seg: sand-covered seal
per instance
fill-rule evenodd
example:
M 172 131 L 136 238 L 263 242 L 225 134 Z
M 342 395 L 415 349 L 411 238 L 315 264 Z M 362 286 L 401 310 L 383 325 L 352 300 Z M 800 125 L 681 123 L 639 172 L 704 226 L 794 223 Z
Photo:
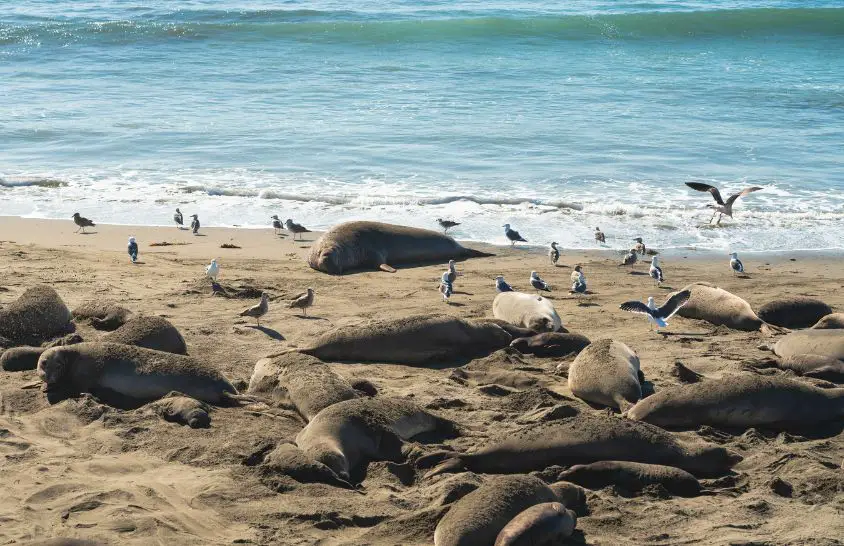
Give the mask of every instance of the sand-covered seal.
M 30 370 L 36 369 L 38 360 L 42 354 L 46 349 L 39 347 L 21 346 L 5 350 L 0 357 L 0 369 L 11 372 Z
M 74 345 L 51 348 L 44 352 L 39 359 L 37 370 L 49 402 L 55 403 L 65 398 L 86 392 L 94 395 L 112 405 L 120 407 L 136 407 L 176 391 L 211 404 L 231 403 L 237 391 L 223 374 L 213 367 L 195 358 L 115 343 L 81 343 Z
M 647 486 L 657 484 L 662 485 L 669 493 L 680 496 L 694 496 L 699 494 L 701 490 L 700 482 L 690 473 L 684 470 L 671 466 L 648 464 L 625 461 L 599 461 L 591 464 L 573 466 L 560 474 L 559 479 L 571 482 L 590 489 L 600 489 L 611 485 L 615 485 L 627 491 L 638 492 Z
M 592 343 L 579 353 L 569 368 L 568 375 L 568 385 L 574 395 L 586 401 L 624 410 L 642 398 L 640 362 L 636 353 L 622 342 L 609 339 L 601 339 Z
M 832 389 L 821 389 L 799 381 L 777 377 L 746 374 L 693 384 L 667 388 L 640 401 L 627 412 L 627 418 L 638 421 L 643 421 L 663 427 L 697 427 L 701 425 L 736 427 L 810 425 L 844 417 L 844 388 Z
M 533 354 L 539 357 L 565 357 L 573 354 L 577 354 L 590 344 L 590 339 L 580 333 L 569 333 L 548 332 L 532 336 L 517 338 L 509 345 L 523 354 Z
M 171 392 L 161 399 L 150 403 L 147 407 L 157 415 L 166 421 L 190 426 L 192 428 L 206 428 L 210 426 L 211 419 L 210 414 L 211 409 L 209 405 L 194 398 L 182 394 L 178 392 Z
M 331 370 L 325 363 L 314 357 L 300 353 L 293 352 L 259 360 L 256 364 L 249 382 L 248 392 L 256 394 L 268 394 L 277 399 L 285 399 L 290 401 L 304 418 L 309 421 L 326 407 L 342 401 L 357 398 L 359 394 L 350 383 Z
M 313 244 L 308 260 L 309 267 L 326 273 L 338 275 L 352 270 L 369 269 L 380 269 L 395 273 L 394 265 L 420 263 L 443 262 L 454 259 L 491 256 L 491 254 L 463 247 L 450 237 L 436 231 L 370 221 L 353 221 L 339 224 L 328 230 Z
M 438 452 L 420 458 L 416 464 L 422 469 L 429 463 L 441 461 L 428 475 L 467 470 L 476 472 L 498 474 L 524 473 L 543 469 L 553 465 L 568 465 L 588 463 L 604 460 L 621 460 L 675 466 L 699 476 L 716 476 L 724 473 L 742 458 L 720 447 L 704 444 L 690 444 L 679 441 L 670 433 L 658 427 L 615 416 L 582 413 L 576 417 L 529 425 L 470 453 Z
M 81 321 L 88 321 L 96 329 L 109 331 L 117 329 L 125 323 L 133 313 L 112 300 L 87 300 L 75 308 L 72 313 L 74 319 Z
M 844 329 L 844 313 L 831 313 L 818 320 L 817 323 L 812 326 L 812 329 Z
M 72 330 L 70 311 L 54 289 L 46 285 L 39 285 L 26 289 L 18 299 L 0 309 L 0 338 L 6 338 L 8 345 L 39 345 L 43 342 Z
M 404 459 L 401 449 L 404 441 L 426 432 L 452 433 L 454 425 L 449 421 L 429 413 L 414 403 L 403 399 L 378 397 L 353 399 L 336 403 L 319 412 L 296 437 L 296 445 L 310 458 L 326 465 L 341 479 L 348 481 L 351 472 L 362 463 L 372 460 L 400 462 Z
M 832 308 L 822 301 L 812 298 L 796 296 L 775 300 L 765 304 L 757 312 L 758 317 L 769 324 L 792 329 L 810 327 L 823 317 L 832 313 Z
M 801 355 L 815 355 L 831 359 L 844 361 L 844 330 L 834 329 L 809 329 L 801 331 L 795 331 L 779 339 L 773 347 L 774 354 L 784 359 L 797 357 Z
M 512 291 L 499 293 L 494 299 L 492 309 L 494 317 L 508 322 L 515 325 L 530 329 L 538 333 L 547 332 L 556 332 L 562 330 L 562 322 L 551 301 L 541 296 L 525 293 Z
M 164 318 L 155 316 L 138 316 L 130 319 L 117 329 L 100 337 L 101 342 L 119 343 L 183 355 L 187 354 L 187 347 L 184 339 L 178 329 Z
M 577 517 L 575 513 L 560 502 L 552 502 L 538 504 L 525 509 L 510 521 L 501 531 L 496 539 L 494 546 L 557 546 L 572 535 L 576 525 Z
M 687 303 L 677 311 L 680 317 L 707 321 L 715 325 L 723 325 L 733 329 L 748 331 L 754 331 L 762 329 L 764 323 L 754 312 L 748 302 L 736 295 L 707 283 L 694 283 L 682 288 L 691 292 L 691 296 Z

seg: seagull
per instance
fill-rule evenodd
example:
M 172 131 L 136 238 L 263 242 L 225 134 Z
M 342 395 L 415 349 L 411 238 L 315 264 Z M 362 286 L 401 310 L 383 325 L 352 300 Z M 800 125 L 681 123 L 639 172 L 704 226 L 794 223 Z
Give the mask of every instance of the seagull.
M 219 267 L 217 263 L 216 259 L 212 259 L 210 263 L 206 268 L 206 276 L 212 279 L 212 282 L 216 283 L 219 272 Z
M 180 208 L 176 208 L 176 211 L 173 217 L 174 220 L 177 226 L 177 229 L 181 229 L 183 225 L 183 215 L 179 209 Z
M 460 223 L 448 220 L 444 220 L 438 217 L 437 221 L 440 226 L 444 229 L 444 233 L 447 233 L 448 229 L 460 225 Z
M 500 293 L 513 291 L 513 288 L 505 281 L 503 276 L 500 275 L 495 278 L 496 286 L 496 290 Z
M 260 317 L 264 316 L 268 311 L 268 296 L 266 293 L 262 293 L 260 302 L 257 304 L 246 309 L 238 315 L 242 317 L 256 317 L 257 325 L 260 326 Z
M 539 277 L 536 271 L 532 271 L 530 277 L 530 284 L 538 291 L 543 291 L 550 292 L 551 290 L 549 285 L 543 280 Z
M 664 304 L 658 308 L 655 305 L 653 297 L 649 297 L 647 305 L 639 301 L 629 301 L 620 305 L 620 309 L 634 313 L 646 314 L 650 325 L 656 324 L 657 328 L 661 328 L 667 326 L 667 320 L 675 314 L 681 307 L 687 303 L 691 295 L 690 290 L 684 290 L 670 296 Z
M 282 228 L 283 230 L 283 225 L 277 215 L 274 215 L 270 217 L 273 220 L 272 225 L 275 231 L 275 233 L 277 236 Z
M 737 258 L 737 253 L 734 252 L 730 254 L 730 260 L 729 264 L 734 276 L 740 273 L 744 273 L 743 263 Z
M 138 255 L 138 246 L 136 240 L 134 236 L 130 236 L 128 239 L 128 253 L 131 259 L 132 263 L 136 263 Z
M 551 243 L 551 248 L 548 255 L 553 265 L 556 266 L 559 259 L 560 253 L 556 245 L 557 245 L 556 241 Z
M 285 223 L 286 228 L 294 234 L 294 240 L 296 235 L 297 234 L 305 233 L 311 231 L 300 224 L 294 223 L 291 219 L 287 219 Z
M 582 271 L 582 266 L 576 265 L 572 273 L 570 278 L 572 282 L 571 292 L 580 293 L 586 293 L 587 287 L 585 277 Z
M 505 235 L 511 242 L 511 246 L 514 246 L 515 242 L 519 241 L 522 242 L 527 242 L 527 240 L 523 238 L 517 231 L 511 229 L 509 224 L 505 224 L 501 227 L 504 227 Z
M 632 240 L 637 242 L 635 243 L 638 243 L 634 246 L 634 250 L 643 256 L 645 256 L 646 252 L 646 247 L 641 237 L 637 237 Z
M 193 234 L 197 234 L 200 228 L 200 222 L 197 214 L 190 215 L 193 219 L 191 223 L 191 228 L 193 232 Z
M 650 277 L 654 279 L 657 287 L 663 282 L 664 282 L 664 278 L 662 270 L 658 264 L 658 256 L 653 256 L 651 264 L 649 269 L 649 273 Z
M 733 218 L 732 208 L 737 199 L 754 192 L 765 188 L 755 186 L 746 188 L 740 192 L 732 195 L 725 202 L 722 197 L 717 187 L 702 183 L 691 182 L 687 182 L 686 185 L 691 188 L 698 191 L 711 193 L 717 205 L 707 205 L 708 208 L 714 209 L 713 215 L 709 222 L 711 224 L 715 217 L 715 213 L 720 215 L 716 224 L 720 225 L 723 214 Z
M 599 227 L 596 227 L 594 236 L 597 243 L 604 244 L 605 242 L 605 236 L 603 232 L 601 232 Z
M 449 299 L 453 292 L 453 286 L 450 277 L 449 270 L 443 273 L 439 287 L 439 291 L 443 296 L 445 302 L 448 303 Z
M 80 227 L 76 230 L 76 234 L 81 229 L 84 234 L 85 232 L 85 227 L 93 227 L 97 225 L 94 222 L 82 216 L 77 212 L 72 215 L 75 224 Z
M 453 283 L 460 274 L 456 271 L 455 262 L 453 259 L 448 261 L 448 269 L 443 275 L 443 279 L 447 278 L 449 283 Z
M 306 316 L 306 309 L 313 305 L 314 299 L 314 292 L 313 288 L 309 287 L 306 292 L 301 293 L 295 296 L 292 300 L 288 305 L 289 308 L 295 308 L 302 309 L 303 316 Z
M 636 248 L 631 248 L 629 252 L 624 256 L 622 262 L 619 266 L 634 265 L 637 261 L 637 252 Z

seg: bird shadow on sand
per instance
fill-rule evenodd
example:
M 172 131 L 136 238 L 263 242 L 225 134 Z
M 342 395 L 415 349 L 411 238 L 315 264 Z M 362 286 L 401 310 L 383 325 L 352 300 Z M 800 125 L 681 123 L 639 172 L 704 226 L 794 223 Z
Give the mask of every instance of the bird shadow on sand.
M 132 262 L 134 266 L 135 265 L 144 265 L 146 262 L 138 260 L 139 261 Z
M 96 234 L 99 232 L 95 231 L 93 232 L 80 232 L 77 234 L 82 235 L 89 235 Z
M 305 320 L 329 320 L 325 318 L 318 316 L 310 316 L 298 314 L 297 315 L 296 313 L 295 318 Z
M 458 302 L 448 302 L 447 305 L 457 307 L 465 307 L 465 304 Z
M 648 276 L 649 274 L 649 273 L 638 271 L 631 271 L 627 274 L 631 275 L 642 276 Z
M 472 293 L 460 291 L 453 291 L 453 294 L 458 295 L 462 295 L 473 296 L 474 294 Z
M 253 329 L 261 332 L 265 334 L 269 337 L 276 340 L 280 341 L 284 341 L 286 339 L 282 334 L 275 330 L 264 326 L 256 325 L 247 325 L 244 327 Z
M 658 286 L 658 289 L 671 291 L 675 289 L 674 288 L 670 286 L 665 285 L 662 285 Z
M 200 237 L 204 237 L 206 236 L 205 234 L 195 233 L 194 236 Z

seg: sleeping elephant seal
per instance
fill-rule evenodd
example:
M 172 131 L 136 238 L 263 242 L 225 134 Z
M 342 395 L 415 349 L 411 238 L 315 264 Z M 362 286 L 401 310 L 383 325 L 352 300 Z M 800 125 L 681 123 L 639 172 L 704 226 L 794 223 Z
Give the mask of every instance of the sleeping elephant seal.
M 812 326 L 812 329 L 844 329 L 844 313 L 831 313 L 819 319 L 817 323 Z
M 791 297 L 770 302 L 762 306 L 757 313 L 760 319 L 770 324 L 791 329 L 804 328 L 809 328 L 823 317 L 832 313 L 831 307 L 820 300 L 806 297 Z
M 746 374 L 693 384 L 667 388 L 641 401 L 628 411 L 627 417 L 633 420 L 647 422 L 658 426 L 691 428 L 703 425 L 734 427 L 809 425 L 844 417 L 844 388 L 832 389 L 820 389 L 805 383 L 784 378 Z
M 0 309 L 0 338 L 6 338 L 10 345 L 38 345 L 58 335 L 66 333 L 72 329 L 70 312 L 65 304 L 53 288 L 45 285 L 39 285 L 28 289 L 16 300 Z
M 39 347 L 22 346 L 8 349 L 4 351 L 0 357 L 0 369 L 11 372 L 31 370 L 36 369 L 38 361 L 41 355 L 46 349 Z
M 647 464 L 625 461 L 600 461 L 590 464 L 573 466 L 560 474 L 559 479 L 568 481 L 585 487 L 594 490 L 614 485 L 631 492 L 638 492 L 647 486 L 655 484 L 661 485 L 671 494 L 682 496 L 697 496 L 701 490 L 701 486 L 698 480 L 687 471 L 671 466 Z
M 200 361 L 191 357 L 114 343 L 82 343 L 74 345 L 51 348 L 44 352 L 39 359 L 37 370 L 49 403 L 55 403 L 65 398 L 82 393 L 90 393 L 113 405 L 120 407 L 136 407 L 176 391 L 208 403 L 217 404 L 231 403 L 237 391 L 220 372 Z
M 568 375 L 568 385 L 574 395 L 588 402 L 616 408 L 623 411 L 642 398 L 640 362 L 636 353 L 623 343 L 609 339 L 601 339 L 592 343 L 579 353 L 569 368 Z
M 523 354 L 532 354 L 539 357 L 565 357 L 573 354 L 577 354 L 590 344 L 590 340 L 582 334 L 574 333 L 547 332 L 528 337 L 521 337 L 514 340 L 510 345 Z
M 354 221 L 339 224 L 328 230 L 313 244 L 308 260 L 311 268 L 330 274 L 338 275 L 351 270 L 370 269 L 380 269 L 390 272 L 395 272 L 393 265 L 419 263 L 444 262 L 455 259 L 492 256 L 490 254 L 463 247 L 453 239 L 441 233 L 429 230 L 369 221 Z
M 327 466 L 342 480 L 348 481 L 351 472 L 363 463 L 373 460 L 400 462 L 404 459 L 402 452 L 403 441 L 426 432 L 452 433 L 455 428 L 451 422 L 429 413 L 417 405 L 407 400 L 376 397 L 352 399 L 336 403 L 320 411 L 296 437 L 296 445 L 310 458 Z
M 424 468 L 432 463 L 439 463 L 428 475 L 467 470 L 483 473 L 524 473 L 543 469 L 553 465 L 570 465 L 606 460 L 623 460 L 679 467 L 699 476 L 719 476 L 742 458 L 721 447 L 706 445 L 681 443 L 670 433 L 656 426 L 610 415 L 581 413 L 577 416 L 545 423 L 533 424 L 511 432 L 501 440 L 467 454 L 448 452 L 437 452 L 421 457 L 417 462 L 418 468 Z
M 530 507 L 523 511 L 511 520 L 501 531 L 496 539 L 494 546 L 556 546 L 572 535 L 576 525 L 577 517 L 575 513 L 559 502 L 551 502 L 538 504 Z
M 715 325 L 723 325 L 733 329 L 748 331 L 760 330 L 764 323 L 753 311 L 749 303 L 737 296 L 722 289 L 706 283 L 695 283 L 682 288 L 691 292 L 691 296 L 687 303 L 677 311 L 680 317 L 707 321 Z
M 150 403 L 147 407 L 164 420 L 190 426 L 192 428 L 206 428 L 210 426 L 211 419 L 209 414 L 211 410 L 207 404 L 178 392 L 172 392 L 161 399 Z
M 184 339 L 178 330 L 168 321 L 162 317 L 152 316 L 140 316 L 129 320 L 117 329 L 100 337 L 101 342 L 119 343 L 183 355 L 187 354 L 187 347 Z
M 784 359 L 793 358 L 802 355 L 816 355 L 831 359 L 844 361 L 844 330 L 832 329 L 809 329 L 807 330 L 793 332 L 779 339 L 773 347 L 774 354 Z
M 800 375 L 810 377 L 816 378 L 838 383 L 844 382 L 844 361 L 824 356 L 811 354 L 799 354 L 780 359 L 777 365 L 780 369 L 790 370 Z
M 74 319 L 89 321 L 92 326 L 97 329 L 110 331 L 118 328 L 124 324 L 131 316 L 132 312 L 113 301 L 107 300 L 89 300 L 81 304 L 74 309 L 72 313 Z
M 446 315 L 418 315 L 397 319 L 369 321 L 363 324 L 340 327 L 320 335 L 310 346 L 294 350 L 302 353 L 314 356 L 324 361 L 350 361 L 383 362 L 413 365 L 422 365 L 434 362 L 451 362 L 458 359 L 484 356 L 509 345 L 513 338 L 505 329 L 492 322 L 480 320 L 465 320 Z
M 512 324 L 532 330 L 538 333 L 563 331 L 561 320 L 550 300 L 541 296 L 519 292 L 502 292 L 497 295 L 493 302 L 493 316 L 498 319 L 504 320 Z

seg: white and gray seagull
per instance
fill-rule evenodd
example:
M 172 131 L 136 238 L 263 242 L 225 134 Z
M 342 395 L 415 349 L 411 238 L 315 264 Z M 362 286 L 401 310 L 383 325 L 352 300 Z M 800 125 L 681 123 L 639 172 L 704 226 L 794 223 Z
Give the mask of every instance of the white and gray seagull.
M 457 272 L 455 264 L 455 260 L 451 259 L 448 263 L 448 269 L 443 275 L 443 279 L 447 278 L 449 283 L 453 283 L 456 279 L 461 274 Z
M 720 214 L 716 224 L 720 224 L 723 214 L 733 218 L 733 206 L 737 199 L 754 192 L 765 188 L 755 186 L 746 188 L 740 192 L 729 196 L 727 200 L 724 201 L 717 187 L 702 183 L 688 182 L 685 185 L 697 191 L 706 192 L 710 192 L 717 204 L 713 205 L 707 205 L 708 208 L 714 209 L 713 215 L 709 222 L 710 224 L 714 219 L 716 214 Z
M 460 223 L 449 220 L 445 220 L 441 218 L 437 218 L 437 223 L 444 229 L 444 233 L 447 233 L 448 230 L 453 227 L 460 225 Z
M 213 283 L 217 281 L 217 277 L 219 273 L 219 266 L 217 263 L 216 259 L 212 259 L 210 263 L 206 268 L 206 276 L 212 279 Z
M 439 286 L 439 291 L 442 295 L 446 303 L 448 303 L 449 299 L 453 292 L 453 287 L 452 282 L 450 279 L 449 271 L 442 273 L 441 282 Z
M 173 217 L 173 218 L 177 226 L 177 229 L 182 229 L 184 222 L 183 215 L 178 207 L 177 207 Z
M 730 256 L 730 260 L 729 264 L 734 276 L 738 274 L 743 274 L 744 272 L 743 263 L 737 258 L 737 253 L 734 252 L 729 255 Z
M 662 269 L 658 266 L 658 256 L 653 256 L 651 264 L 649 269 L 649 273 L 650 277 L 654 279 L 656 286 L 659 286 L 664 280 Z
M 500 275 L 495 278 L 496 288 L 497 292 L 501 293 L 506 292 L 514 291 L 512 287 L 507 283 L 502 275 Z
M 257 325 L 260 326 L 260 318 L 268 312 L 268 296 L 266 293 L 262 293 L 260 302 L 257 304 L 246 309 L 238 315 L 242 317 L 256 317 Z
M 511 229 L 510 224 L 505 224 L 501 227 L 504 227 L 505 236 L 510 240 L 512 246 L 517 242 L 529 242 L 521 236 L 518 231 Z
M 279 235 L 284 227 L 283 223 L 279 219 L 278 215 L 273 215 L 269 218 L 273 219 L 272 224 L 276 235 Z
M 530 284 L 538 291 L 543 291 L 550 292 L 551 290 L 550 286 L 543 280 L 539 277 L 536 271 L 532 271 L 530 277 Z
M 551 247 L 549 251 L 549 258 L 554 266 L 556 266 L 560 256 L 560 253 L 556 242 L 552 242 Z
M 646 315 L 651 329 L 655 323 L 658 329 L 667 326 L 668 319 L 674 315 L 681 307 L 687 303 L 691 295 L 690 290 L 684 290 L 670 296 L 662 306 L 657 308 L 654 301 L 653 297 L 648 297 L 648 303 L 645 304 L 640 301 L 629 301 L 621 304 L 620 309 L 626 311 Z

